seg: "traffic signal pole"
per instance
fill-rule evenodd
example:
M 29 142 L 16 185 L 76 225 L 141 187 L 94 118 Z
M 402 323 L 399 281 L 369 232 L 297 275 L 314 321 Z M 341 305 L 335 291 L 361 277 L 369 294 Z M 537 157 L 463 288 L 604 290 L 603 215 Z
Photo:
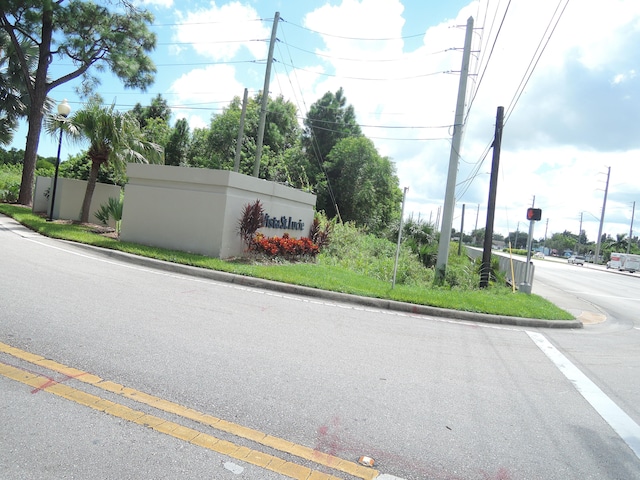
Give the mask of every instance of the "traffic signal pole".
M 531 250 L 533 235 L 535 221 L 541 220 L 541 209 L 532 208 L 535 206 L 535 195 L 532 202 L 532 207 L 527 209 L 527 218 L 530 222 L 527 243 L 527 253 L 526 260 L 524 281 L 518 285 L 518 290 L 522 293 L 530 294 L 532 287 L 530 280 Z

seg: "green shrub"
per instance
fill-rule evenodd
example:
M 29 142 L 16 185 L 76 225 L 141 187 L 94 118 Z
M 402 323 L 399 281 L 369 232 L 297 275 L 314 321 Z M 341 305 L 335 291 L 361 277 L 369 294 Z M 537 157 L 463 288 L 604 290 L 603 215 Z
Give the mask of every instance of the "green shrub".
M 397 244 L 389 240 L 365 233 L 352 223 L 336 224 L 333 229 L 330 244 L 318 255 L 318 262 L 325 265 L 336 266 L 379 280 L 387 282 L 392 282 Z M 401 247 L 396 275 L 396 284 L 421 285 L 429 283 L 433 280 L 433 271 L 423 267 L 418 259 L 404 243 Z
M 16 202 L 18 198 L 20 188 L 22 173 L 22 165 L 5 164 L 0 166 L 0 202 L 11 203 Z
M 105 225 L 107 225 L 110 218 L 113 218 L 115 222 L 117 235 L 119 236 L 123 209 L 123 199 L 121 194 L 119 199 L 111 197 L 109 198 L 107 203 L 101 205 L 99 210 L 94 215 L 99 221 Z
M 53 176 L 55 173 L 55 165 L 48 161 L 49 160 L 41 159 L 37 161 L 36 166 L 37 175 L 44 176 Z

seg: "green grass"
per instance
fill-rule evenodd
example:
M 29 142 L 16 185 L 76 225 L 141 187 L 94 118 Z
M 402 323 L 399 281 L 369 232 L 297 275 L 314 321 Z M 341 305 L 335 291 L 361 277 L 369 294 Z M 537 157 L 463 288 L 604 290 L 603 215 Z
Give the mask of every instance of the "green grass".
M 572 320 L 573 316 L 537 295 L 514 294 L 509 288 L 494 286 L 484 290 L 454 287 L 436 287 L 428 280 L 433 278 L 430 270 L 415 267 L 405 255 L 401 256 L 401 271 L 407 281 L 392 288 L 391 283 L 383 278 L 391 278 L 389 271 L 393 262 L 388 261 L 389 252 L 380 246 L 377 240 L 373 240 L 381 262 L 369 255 L 369 263 L 355 257 L 356 252 L 345 253 L 334 250 L 332 256 L 321 255 L 316 263 L 287 263 L 259 264 L 242 261 L 228 261 L 185 252 L 152 247 L 116 240 L 92 232 L 88 225 L 53 223 L 35 214 L 27 207 L 0 203 L 0 213 L 10 216 L 27 227 L 45 236 L 77 242 L 175 263 L 338 292 L 458 310 L 518 317 L 557 320 Z M 452 270 L 462 268 L 459 258 L 450 265 Z M 346 243 L 353 245 L 356 240 L 350 237 Z M 340 243 L 336 237 L 336 244 Z

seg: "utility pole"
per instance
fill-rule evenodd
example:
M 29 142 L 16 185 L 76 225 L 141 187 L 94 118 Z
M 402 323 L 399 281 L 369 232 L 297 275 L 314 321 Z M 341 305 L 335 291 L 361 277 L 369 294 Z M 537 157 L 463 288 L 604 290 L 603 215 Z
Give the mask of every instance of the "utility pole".
M 625 253 L 629 254 L 630 252 L 630 248 L 632 239 L 633 231 L 633 226 L 635 211 L 635 201 L 633 202 L 632 213 L 630 228 L 630 231 L 628 240 L 627 245 L 627 252 Z
M 467 21 L 465 41 L 459 85 L 450 155 L 448 175 L 446 187 L 443 215 L 435 273 L 435 284 L 443 284 L 446 271 L 453 218 L 453 212 L 455 205 L 455 188 L 462 138 L 464 118 L 467 81 L 469 69 L 474 20 L 470 16 Z
M 495 133 L 493 145 L 493 155 L 487 213 L 481 272 L 480 288 L 488 288 L 491 266 L 491 252 L 497 188 L 498 173 L 504 114 L 504 107 L 499 106 L 497 110 Z
M 475 224 L 475 229 L 477 232 L 478 226 L 478 222 L 479 214 L 480 204 L 478 204 L 477 207 L 476 219 Z
M 260 162 L 262 154 L 264 134 L 266 119 L 271 69 L 273 61 L 273 55 L 276 38 L 277 27 L 280 17 L 279 11 L 275 13 L 275 14 L 270 41 L 268 55 L 262 98 L 258 133 L 258 137 L 256 140 L 256 156 L 254 165 L 253 176 L 259 177 Z
M 462 215 L 461 222 L 460 235 L 458 249 L 458 255 L 460 256 L 461 254 L 463 237 L 464 225 L 465 208 L 465 204 L 463 204 L 462 207 Z
M 595 255 L 594 264 L 599 264 L 599 255 L 600 251 L 601 241 L 605 211 L 607 198 L 611 167 L 608 167 L 607 179 L 606 182 L 604 198 L 599 227 L 598 237 L 597 239 Z
M 581 212 L 580 215 L 579 236 L 578 234 L 578 244 L 577 253 L 581 253 L 578 251 L 580 250 L 579 247 L 581 244 L 580 240 L 581 238 L 582 227 L 583 219 L 583 213 L 585 212 Z
M 240 158 L 241 154 L 241 150 L 244 134 L 244 127 L 248 97 L 248 89 L 244 88 L 243 101 L 241 113 L 239 129 L 237 140 L 235 156 L 234 165 L 234 172 L 239 172 Z
M 532 239 L 535 221 L 530 219 L 529 223 L 529 227 L 527 243 L 527 253 L 525 269 L 525 273 L 524 282 L 519 285 L 519 291 L 522 293 L 531 294 L 531 282 L 529 281 L 529 277 L 531 258 L 531 251 Z M 532 209 L 535 205 L 535 195 L 532 202 Z
M 401 213 L 401 215 L 397 240 L 397 245 L 394 266 L 392 284 L 392 289 L 395 287 L 398 263 L 401 243 L 403 224 L 403 220 L 405 204 L 408 187 L 404 187 L 403 194 Z
M 542 252 L 546 255 L 546 245 L 548 228 L 549 222 L 549 218 L 547 218 L 546 221 L 545 231 L 544 238 L 544 247 L 545 251 Z

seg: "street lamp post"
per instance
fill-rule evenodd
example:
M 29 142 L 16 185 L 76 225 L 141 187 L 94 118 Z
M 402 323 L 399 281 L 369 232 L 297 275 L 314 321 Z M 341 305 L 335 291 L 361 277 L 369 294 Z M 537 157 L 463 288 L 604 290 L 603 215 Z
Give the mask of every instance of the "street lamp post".
M 58 176 L 60 161 L 61 146 L 63 135 L 63 127 L 61 122 L 60 128 L 60 132 L 57 152 L 57 156 L 55 170 L 54 179 L 52 188 L 51 199 L 51 203 L 49 215 L 49 221 L 52 221 L 54 209 Z M 65 118 L 70 114 L 71 108 L 68 104 L 66 98 L 57 106 L 58 116 Z

